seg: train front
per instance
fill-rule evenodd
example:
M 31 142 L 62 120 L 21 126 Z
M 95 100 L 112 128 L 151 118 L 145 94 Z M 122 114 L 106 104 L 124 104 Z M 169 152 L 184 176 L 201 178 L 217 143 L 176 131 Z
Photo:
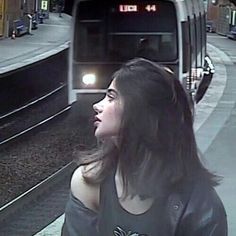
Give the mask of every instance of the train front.
M 69 94 L 69 102 L 71 103 L 77 100 L 81 94 L 93 94 L 104 93 L 110 82 L 112 73 L 119 68 L 121 64 L 135 57 L 141 57 L 145 58 L 168 65 L 174 69 L 178 68 L 178 58 L 177 35 L 176 14 L 174 5 L 168 1 L 140 1 L 140 0 L 129 2 L 131 1 L 98 1 L 94 0 L 84 1 L 79 0 L 74 4 L 73 19 L 73 32 L 72 43 L 70 53 Z

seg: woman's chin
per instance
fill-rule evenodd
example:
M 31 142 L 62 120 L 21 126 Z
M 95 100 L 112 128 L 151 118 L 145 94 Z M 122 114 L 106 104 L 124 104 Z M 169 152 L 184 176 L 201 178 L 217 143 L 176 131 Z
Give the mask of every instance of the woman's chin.
M 98 131 L 100 130 L 96 129 L 94 134 L 97 139 L 103 139 L 107 136 L 102 133 Z
M 99 130 L 95 130 L 95 134 L 94 134 L 97 139 L 102 140 L 110 139 L 110 140 L 114 141 L 115 144 L 117 141 L 117 136 L 112 134 L 108 133 L 99 132 Z

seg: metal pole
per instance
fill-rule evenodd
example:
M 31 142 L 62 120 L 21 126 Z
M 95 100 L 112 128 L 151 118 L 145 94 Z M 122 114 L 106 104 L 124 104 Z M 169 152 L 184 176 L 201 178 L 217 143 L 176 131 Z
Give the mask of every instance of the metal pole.
M 35 0 L 35 12 L 38 12 L 38 0 Z

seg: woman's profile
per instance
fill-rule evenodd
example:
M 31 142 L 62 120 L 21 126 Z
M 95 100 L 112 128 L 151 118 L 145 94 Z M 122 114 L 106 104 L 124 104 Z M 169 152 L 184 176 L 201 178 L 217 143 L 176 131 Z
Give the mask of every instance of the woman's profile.
M 193 128 L 193 118 L 188 98 L 182 86 L 171 71 L 151 61 L 141 58 L 137 58 L 128 62 L 113 74 L 112 81 L 103 100 L 93 105 L 95 116 L 94 122 L 95 134 L 99 144 L 97 149 L 87 155 L 79 157 L 80 164 L 72 176 L 70 197 L 65 212 L 65 220 L 62 231 L 62 236 L 93 236 L 97 235 L 104 236 L 158 236 L 227 236 L 227 221 L 224 207 L 214 188 L 219 184 L 218 177 L 206 169 L 202 164 L 199 158 Z

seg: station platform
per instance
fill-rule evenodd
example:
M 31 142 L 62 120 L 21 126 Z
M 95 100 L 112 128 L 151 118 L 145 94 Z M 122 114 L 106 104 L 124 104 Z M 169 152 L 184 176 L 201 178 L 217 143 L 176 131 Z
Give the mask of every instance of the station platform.
M 44 59 L 57 53 L 69 47 L 69 43 L 71 38 L 71 28 L 72 20 L 71 16 L 62 13 L 62 17 L 59 17 L 58 13 L 49 13 L 49 19 L 44 19 L 42 24 L 38 24 L 36 29 L 31 31 L 31 34 L 26 34 L 19 37 L 15 37 L 15 39 L 10 38 L 6 38 L 0 39 L 0 77 L 6 73 L 10 71 L 15 70 L 28 65 Z
M 64 220 L 64 214 L 59 217 L 53 222 L 42 230 L 33 236 L 59 236 L 61 235 L 61 231 Z

